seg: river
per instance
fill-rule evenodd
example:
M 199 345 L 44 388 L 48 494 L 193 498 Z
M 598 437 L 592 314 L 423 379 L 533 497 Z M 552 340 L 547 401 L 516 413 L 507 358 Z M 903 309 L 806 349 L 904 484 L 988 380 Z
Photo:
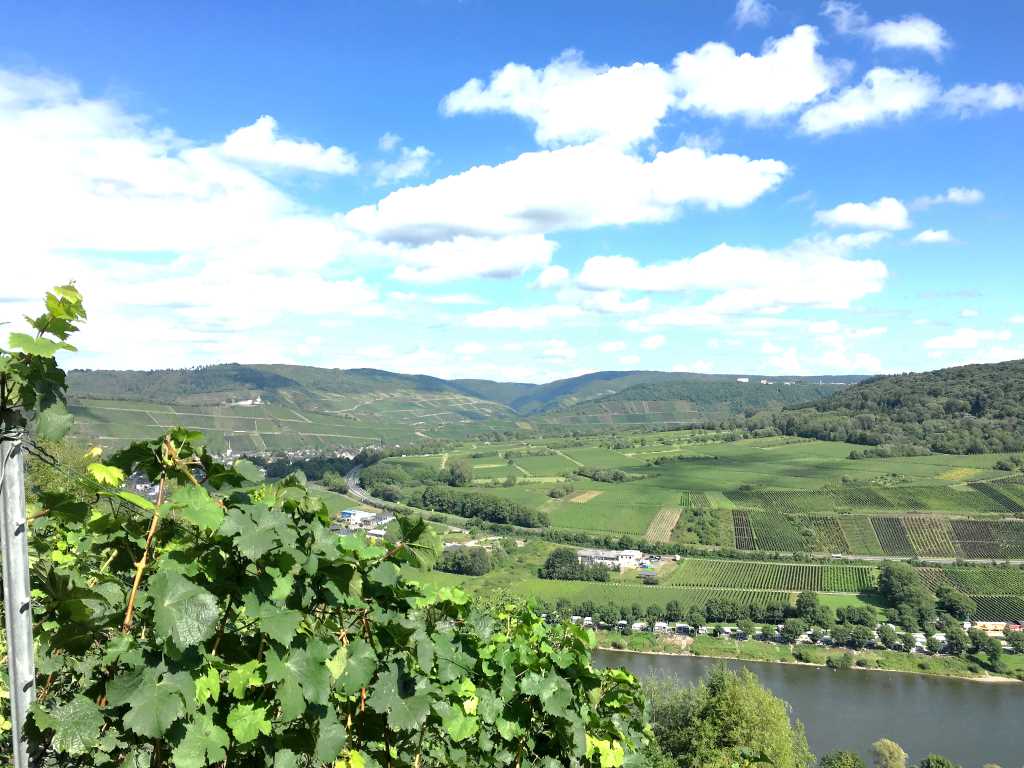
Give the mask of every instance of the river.
M 804 723 L 811 749 L 817 757 L 836 749 L 857 751 L 868 761 L 870 746 L 876 739 L 889 738 L 903 746 L 913 763 L 931 753 L 941 754 L 966 768 L 979 768 L 986 763 L 996 763 L 1005 768 L 1020 768 L 1024 763 L 1024 683 L 985 683 L 920 675 L 852 670 L 834 671 L 819 667 L 728 660 L 730 669 L 747 668 L 754 672 L 768 689 L 791 704 L 794 716 Z M 688 656 L 648 655 L 611 651 L 596 651 L 595 664 L 625 667 L 640 677 L 673 676 L 687 683 L 697 682 L 717 660 Z

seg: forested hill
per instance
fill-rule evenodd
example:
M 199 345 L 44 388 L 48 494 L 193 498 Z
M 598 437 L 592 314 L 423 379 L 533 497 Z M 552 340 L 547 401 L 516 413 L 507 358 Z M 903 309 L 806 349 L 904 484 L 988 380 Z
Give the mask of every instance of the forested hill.
M 884 447 L 894 453 L 910 453 L 926 450 L 944 453 L 974 453 L 1024 450 L 1024 359 L 1002 363 L 971 365 L 920 373 L 872 378 L 810 405 L 786 409 L 780 412 L 760 414 L 747 422 L 752 427 L 771 426 L 785 434 Z

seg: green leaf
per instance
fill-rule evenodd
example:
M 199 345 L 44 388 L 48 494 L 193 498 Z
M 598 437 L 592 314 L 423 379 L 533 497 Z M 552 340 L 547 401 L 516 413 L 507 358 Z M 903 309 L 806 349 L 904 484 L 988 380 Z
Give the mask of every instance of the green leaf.
M 416 680 L 407 674 L 396 664 L 392 663 L 378 678 L 367 701 L 370 708 L 379 713 L 386 715 L 389 726 L 396 730 L 411 730 L 420 726 L 426 718 L 430 709 L 430 700 L 428 696 L 416 692 Z
M 333 763 L 339 755 L 347 740 L 347 733 L 345 728 L 339 721 L 333 708 L 328 708 L 319 722 L 318 735 L 314 751 L 315 759 L 322 763 Z
M 562 716 L 572 701 L 572 691 L 568 683 L 554 672 L 549 671 L 542 675 L 532 672 L 526 674 L 520 684 L 520 688 L 524 694 L 533 695 L 539 697 L 546 712 L 555 716 Z
M 290 749 L 280 749 L 275 754 L 272 768 L 297 768 L 298 764 L 298 756 Z
M 256 620 L 261 631 L 283 646 L 288 647 L 291 643 L 299 626 L 304 618 L 302 613 L 296 610 L 286 609 L 269 602 L 261 602 L 255 593 L 249 592 L 243 598 L 246 614 L 250 618 Z
M 269 735 L 271 731 L 271 723 L 266 716 L 267 709 L 263 707 L 257 708 L 251 704 L 239 704 L 232 709 L 228 715 L 227 724 L 231 731 L 233 737 L 241 744 L 247 743 L 256 739 L 260 734 Z
M 201 706 L 208 700 L 217 702 L 220 695 L 220 680 L 219 673 L 214 668 L 209 667 L 206 672 L 195 680 L 196 692 L 196 703 Z
M 98 482 L 105 485 L 116 487 L 121 485 L 124 481 L 125 477 L 125 473 L 119 468 L 98 463 L 90 463 L 86 468 L 90 475 Z
M 50 725 L 54 730 L 52 745 L 57 751 L 73 756 L 86 754 L 93 750 L 99 739 L 104 720 L 103 716 L 96 704 L 82 695 L 76 695 L 75 697 L 52 712 Z
M 216 629 L 219 613 L 216 598 L 211 593 L 177 573 L 170 571 L 161 571 L 150 579 L 148 593 L 153 602 L 155 633 L 162 638 L 169 638 L 178 649 L 184 650 L 212 637 Z
M 327 662 L 327 667 L 333 681 L 338 679 L 342 674 L 347 666 L 348 652 L 346 646 L 339 646 L 336 652 Z
M 388 562 L 382 562 L 373 568 L 368 574 L 369 579 L 375 583 L 384 586 L 393 586 L 398 580 L 400 573 L 400 569 L 394 563 Z
M 129 711 L 124 718 L 124 725 L 135 733 L 150 738 L 160 738 L 168 729 L 184 712 L 184 706 L 181 696 L 173 687 L 162 681 L 157 682 L 157 672 L 147 669 L 141 682 L 128 696 Z
M 372 647 L 361 638 L 356 638 L 347 647 L 348 658 L 344 670 L 338 679 L 337 684 L 341 691 L 348 694 L 354 694 L 369 683 L 377 666 L 377 659 Z
M 192 485 L 178 487 L 171 495 L 170 500 L 173 509 L 182 517 L 200 527 L 209 530 L 217 530 L 224 520 L 224 511 L 221 505 L 209 495 L 205 489 Z
M 214 723 L 211 715 L 203 714 L 188 724 L 185 736 L 172 753 L 172 760 L 175 768 L 200 768 L 222 762 L 226 759 L 226 751 L 231 741 L 226 731 Z
M 267 658 L 267 682 L 282 682 L 290 699 L 293 693 L 290 687 L 296 684 L 301 688 L 302 698 L 310 703 L 323 704 L 328 703 L 331 686 L 331 678 L 327 663 L 329 647 L 318 641 L 311 641 L 305 649 L 293 648 L 283 657 L 279 657 L 272 649 L 268 649 Z
M 246 699 L 246 690 L 250 687 L 256 687 L 262 685 L 264 681 L 263 675 L 258 672 L 264 665 L 256 659 L 237 666 L 228 673 L 226 681 L 228 689 L 233 697 L 237 699 Z
M 8 343 L 8 348 L 21 351 L 30 355 L 52 358 L 60 350 L 76 351 L 72 345 L 43 338 L 39 338 L 23 333 L 14 332 L 9 334 Z
M 245 480 L 252 483 L 258 483 L 262 481 L 264 477 L 263 472 L 253 463 L 244 459 L 235 462 L 233 469 Z
M 476 717 L 467 715 L 460 706 L 450 706 L 448 711 L 441 720 L 450 737 L 456 742 L 461 742 L 475 735 L 479 729 L 478 719 Z
M 58 402 L 39 412 L 35 425 L 35 433 L 38 438 L 55 442 L 61 440 L 72 427 L 75 417 L 68 412 L 63 402 Z

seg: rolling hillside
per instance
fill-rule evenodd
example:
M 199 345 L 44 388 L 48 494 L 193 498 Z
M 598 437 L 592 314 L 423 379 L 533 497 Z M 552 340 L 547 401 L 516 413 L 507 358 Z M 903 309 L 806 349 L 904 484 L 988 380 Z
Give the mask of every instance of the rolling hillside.
M 180 423 L 206 431 L 216 449 L 231 447 L 234 452 L 299 448 L 356 447 L 375 442 L 402 444 L 436 438 L 491 437 L 558 427 L 685 423 L 740 414 L 752 410 L 814 400 L 860 377 L 832 377 L 828 379 L 788 379 L 789 384 L 762 385 L 757 375 L 740 384 L 735 376 L 642 371 L 600 372 L 539 385 L 478 380 L 451 380 L 370 369 L 339 370 L 304 366 L 227 364 L 184 370 L 132 371 L 70 371 L 68 378 L 79 437 L 111 447 L 154 434 Z
M 757 416 L 752 421 L 772 425 L 785 434 L 885 447 L 894 452 L 931 451 L 956 454 L 1024 451 L 1024 359 L 1002 363 L 970 365 L 925 372 L 872 378 L 810 405 Z

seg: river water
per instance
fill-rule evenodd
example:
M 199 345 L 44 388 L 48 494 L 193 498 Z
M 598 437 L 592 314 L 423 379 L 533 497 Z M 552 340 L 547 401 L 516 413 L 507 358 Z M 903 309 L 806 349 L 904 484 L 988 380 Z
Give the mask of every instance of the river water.
M 979 768 L 986 763 L 996 763 L 1005 768 L 1024 767 L 1024 683 L 983 683 L 921 675 L 853 670 L 833 671 L 827 668 L 769 663 L 727 661 L 729 668 L 746 668 L 754 672 L 768 689 L 791 705 L 794 716 L 804 723 L 812 752 L 818 757 L 834 749 L 857 751 L 868 761 L 870 745 L 879 738 L 890 738 L 901 745 L 914 763 L 931 753 L 941 754 L 966 768 Z M 688 656 L 648 655 L 609 651 L 595 651 L 596 665 L 625 667 L 640 677 L 673 676 L 685 683 L 697 682 L 718 660 Z

